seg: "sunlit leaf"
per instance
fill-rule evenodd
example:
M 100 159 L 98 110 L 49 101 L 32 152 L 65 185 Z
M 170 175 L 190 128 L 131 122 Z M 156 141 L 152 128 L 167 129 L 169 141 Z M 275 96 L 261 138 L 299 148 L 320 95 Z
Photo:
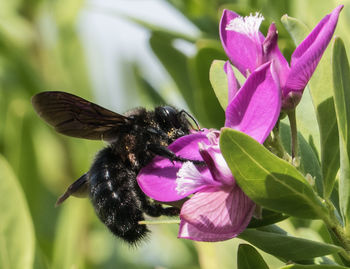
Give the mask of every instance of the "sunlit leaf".
M 224 67 L 225 61 L 221 60 L 214 60 L 211 65 L 209 73 L 209 78 L 213 89 L 217 98 L 220 103 L 221 107 L 225 110 L 227 106 L 228 100 L 228 84 L 226 74 L 224 70 Z M 235 75 L 242 85 L 245 79 L 241 73 L 237 71 Z M 234 66 L 233 69 L 235 69 Z
M 322 5 L 318 4 L 321 3 L 319 0 L 310 0 L 306 1 L 302 0 L 294 0 L 288 2 L 290 7 L 292 11 L 297 14 L 299 20 L 300 20 L 310 27 L 314 27 L 320 21 L 322 17 L 329 13 L 336 5 L 336 1 L 322 1 Z M 312 12 L 309 11 L 312 10 Z
M 56 20 L 60 25 L 66 24 L 71 25 L 76 18 L 79 11 L 80 11 L 83 1 L 81 0 L 61 0 L 63 1 L 53 2 L 52 5 L 52 9 L 55 13 Z
M 13 16 L 0 16 L 0 39 L 4 39 L 12 45 L 18 47 L 22 48 L 29 45 L 33 41 L 34 37 L 34 32 L 30 25 L 27 21 L 20 17 L 14 16 L 16 14 L 10 14 Z
M 4 158 L 5 157 L 0 156 L 0 235 L 0 268 L 9 269 L 27 269 L 32 268 L 34 257 L 34 229 L 28 206 L 21 187 L 11 168 Z
M 62 210 L 59 218 L 54 245 L 52 268 L 56 269 L 65 268 L 80 268 L 83 262 L 84 236 L 86 232 L 86 210 L 83 206 L 89 202 L 85 199 L 71 198 L 62 205 Z
M 334 100 L 339 130 L 340 158 L 340 170 L 339 195 L 341 211 L 346 220 L 347 225 L 349 225 L 350 217 L 350 139 L 350 74 L 349 65 L 346 52 L 343 41 L 339 38 L 336 38 L 333 47 L 332 67 L 333 65 Z
M 215 60 L 211 64 L 209 76 L 210 80 L 210 81 L 214 91 L 217 98 L 220 103 L 221 107 L 225 110 L 227 106 L 228 102 L 228 84 L 226 75 L 223 68 L 224 68 L 225 61 Z
M 289 15 L 284 15 L 281 19 L 282 22 L 287 31 L 289 32 L 295 44 L 299 44 L 307 35 L 309 32 L 309 30 L 307 26 L 297 19 L 292 17 L 287 16 Z

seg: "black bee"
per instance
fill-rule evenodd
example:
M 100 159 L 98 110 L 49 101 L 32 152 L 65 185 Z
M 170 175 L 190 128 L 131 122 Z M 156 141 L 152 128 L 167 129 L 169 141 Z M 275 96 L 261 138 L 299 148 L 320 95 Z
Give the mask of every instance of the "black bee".
M 186 116 L 190 117 L 196 124 L 198 129 L 198 123 L 184 110 L 179 111 L 171 106 L 157 106 L 154 111 L 147 111 L 143 108 L 133 109 L 123 115 L 113 112 L 79 97 L 65 92 L 51 91 L 37 94 L 32 99 L 32 103 L 37 113 L 59 133 L 74 137 L 96 140 L 103 140 L 109 142 L 108 146 L 101 150 L 96 156 L 90 170 L 69 186 L 65 193 L 59 198 L 56 204 L 59 205 L 71 195 L 79 196 L 83 193 L 88 193 L 97 215 L 113 234 L 131 244 L 139 242 L 148 232 L 147 226 L 138 223 L 144 219 L 144 213 L 152 217 L 167 216 L 175 216 L 179 214 L 179 209 L 175 207 L 164 207 L 160 204 L 151 200 L 142 192 L 137 183 L 136 177 L 142 167 L 146 165 L 157 155 L 165 157 L 173 161 L 189 161 L 177 156 L 166 147 L 174 140 L 189 133 L 192 126 Z M 192 161 L 199 164 L 200 162 Z

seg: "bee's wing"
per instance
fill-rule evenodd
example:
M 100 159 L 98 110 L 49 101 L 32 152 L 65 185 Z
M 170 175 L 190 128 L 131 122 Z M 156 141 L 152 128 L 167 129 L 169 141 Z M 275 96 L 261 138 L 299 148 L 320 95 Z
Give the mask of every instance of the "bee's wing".
M 53 91 L 46 91 L 33 96 L 32 101 L 34 108 L 40 117 L 41 117 L 48 123 L 55 128 L 56 131 L 62 134 L 74 137 L 96 140 L 112 140 L 116 137 L 119 127 L 125 125 L 132 123 L 132 119 L 111 111 L 77 96 L 65 92 Z

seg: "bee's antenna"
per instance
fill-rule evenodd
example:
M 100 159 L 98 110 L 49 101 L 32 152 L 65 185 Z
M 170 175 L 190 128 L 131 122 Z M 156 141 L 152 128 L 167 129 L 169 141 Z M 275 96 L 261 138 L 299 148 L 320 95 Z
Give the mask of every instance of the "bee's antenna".
M 178 113 L 182 114 L 183 113 L 187 115 L 191 120 L 192 118 L 192 120 L 195 124 L 197 128 L 198 131 L 201 131 L 201 129 L 198 123 L 194 117 L 186 111 L 184 110 L 182 110 Z M 194 129 L 192 125 L 191 123 L 191 127 Z

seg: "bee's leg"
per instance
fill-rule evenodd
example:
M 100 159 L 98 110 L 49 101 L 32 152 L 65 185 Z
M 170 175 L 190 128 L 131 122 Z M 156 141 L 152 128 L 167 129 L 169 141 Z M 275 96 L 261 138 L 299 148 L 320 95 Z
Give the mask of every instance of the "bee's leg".
M 180 212 L 180 209 L 176 207 L 164 207 L 160 204 L 149 200 L 148 198 L 144 197 L 144 199 L 141 199 L 142 209 L 143 212 L 152 217 L 169 216 L 178 216 Z
M 65 192 L 64 194 L 59 197 L 57 201 L 55 206 L 58 206 L 64 202 L 68 197 L 72 195 L 77 197 L 81 197 L 88 196 L 88 176 L 86 172 L 85 174 L 71 184 Z
M 135 180 L 129 183 L 133 184 L 133 188 L 140 203 L 139 206 L 141 211 L 152 217 L 169 216 L 178 216 L 180 212 L 180 209 L 176 207 L 164 207 L 159 203 L 152 200 L 144 194 L 142 190 L 140 188 Z
M 150 151 L 159 156 L 161 156 L 167 158 L 173 162 L 174 161 L 186 162 L 189 161 L 195 164 L 202 165 L 206 164 L 205 163 L 204 161 L 194 160 L 187 159 L 176 155 L 176 154 L 166 147 L 158 144 L 149 144 L 147 148 Z
M 180 209 L 176 207 L 164 207 L 160 204 L 155 203 L 150 201 L 148 201 L 148 205 L 147 203 L 143 208 L 143 212 L 152 217 L 169 216 L 178 216 L 180 212 Z

